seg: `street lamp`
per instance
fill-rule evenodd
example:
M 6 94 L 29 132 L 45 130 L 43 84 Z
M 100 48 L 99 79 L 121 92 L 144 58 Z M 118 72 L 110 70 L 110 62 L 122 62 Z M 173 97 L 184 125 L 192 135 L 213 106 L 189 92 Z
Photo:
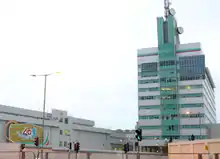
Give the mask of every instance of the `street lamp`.
M 42 147 L 41 150 L 41 158 L 43 159 L 43 143 L 44 135 L 44 131 L 45 123 L 44 125 L 45 117 L 45 113 L 46 99 L 46 93 L 47 81 L 47 77 L 51 75 L 58 74 L 60 74 L 60 72 L 54 72 L 56 73 L 44 74 L 35 74 L 29 75 L 33 77 L 43 76 L 44 78 L 44 92 L 43 107 L 43 111 L 42 126 L 43 129 L 42 130 L 41 147 Z

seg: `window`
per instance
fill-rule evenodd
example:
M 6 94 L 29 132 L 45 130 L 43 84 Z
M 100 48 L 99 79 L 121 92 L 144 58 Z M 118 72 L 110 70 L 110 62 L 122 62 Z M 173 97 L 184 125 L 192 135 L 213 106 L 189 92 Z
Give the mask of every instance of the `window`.
M 164 91 L 175 91 L 176 89 L 176 87 L 161 87 L 161 90 Z
M 59 147 L 62 147 L 63 146 L 63 142 L 61 140 L 59 143 Z
M 154 77 L 158 76 L 157 70 L 156 72 L 138 72 L 138 76 L 145 77 Z
M 139 100 L 153 100 L 157 98 L 156 96 L 139 96 Z
M 195 80 L 204 79 L 205 71 L 205 59 L 204 55 L 199 55 L 201 56 L 190 56 L 180 57 L 179 60 L 180 70 L 180 74 L 181 78 L 180 79 L 181 81 L 188 80 Z
M 181 117 L 184 118 L 200 118 L 204 117 L 204 114 L 200 114 L 202 113 L 198 114 L 200 113 L 196 114 L 181 114 Z
M 176 114 L 166 114 L 168 115 L 163 115 L 162 118 L 162 120 L 174 120 L 178 118 L 178 115 Z
M 139 88 L 138 91 L 141 92 L 154 91 L 159 91 L 160 90 L 159 87 L 154 87 L 150 88 Z
M 139 110 L 142 109 L 160 109 L 160 106 L 158 105 L 154 105 L 152 106 L 139 106 Z
M 192 89 L 203 88 L 203 85 L 188 85 L 184 86 L 179 86 L 180 89 Z
M 177 131 L 178 129 L 178 125 L 168 125 L 164 127 L 165 131 Z
M 175 60 L 169 60 L 165 61 L 160 61 L 160 66 L 172 66 L 176 64 Z
M 193 75 L 189 76 L 180 76 L 180 81 L 194 80 L 200 80 L 205 79 L 205 75 L 197 75 L 191 76 Z
M 62 123 L 63 122 L 63 118 L 60 118 L 59 121 L 60 122 Z
M 65 130 L 63 131 L 64 135 L 69 136 L 70 136 L 70 131 L 69 130 Z
M 178 98 L 177 97 L 177 95 L 176 94 L 173 94 L 169 95 L 165 95 L 161 96 L 161 99 L 166 100 L 170 100 Z
M 60 130 L 60 135 L 63 135 L 63 130 Z
M 205 105 L 203 104 L 199 103 L 201 104 L 198 103 L 196 104 L 181 104 L 180 107 L 183 108 L 188 108 L 199 107 L 203 107 Z
M 138 83 L 141 84 L 145 84 L 154 83 L 158 83 L 160 81 L 156 79 L 152 80 L 139 80 Z
M 177 78 L 175 77 L 162 77 L 164 78 L 160 78 L 160 82 L 169 83 L 178 81 L 177 80 Z
M 197 93 L 193 94 L 181 94 L 179 95 L 181 99 L 182 98 L 191 98 L 198 97 L 202 97 L 204 95 L 201 93 Z
M 194 128 L 206 128 L 206 126 L 201 124 L 202 125 L 181 125 L 181 128 L 189 129 Z
M 143 72 L 157 72 L 157 62 L 153 62 L 151 63 L 143 63 L 141 66 L 142 73 Z
M 65 118 L 65 124 L 68 124 L 68 118 Z
M 64 147 L 67 147 L 68 146 L 67 141 L 64 141 Z
M 139 116 L 139 119 L 142 120 L 155 119 L 159 119 L 160 117 L 160 115 L 152 115 L 148 116 Z

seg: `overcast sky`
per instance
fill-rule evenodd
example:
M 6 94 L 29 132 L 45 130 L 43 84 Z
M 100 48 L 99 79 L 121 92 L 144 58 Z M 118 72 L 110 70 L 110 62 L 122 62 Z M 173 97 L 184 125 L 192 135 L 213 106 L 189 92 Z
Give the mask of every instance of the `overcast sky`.
M 43 100 L 43 77 L 33 78 L 28 75 L 35 73 L 49 73 L 59 71 L 63 74 L 48 77 L 47 98 L 46 105 L 48 112 L 53 108 L 67 110 L 69 115 L 95 120 L 97 127 L 114 128 L 134 128 L 137 118 L 137 65 L 136 50 L 139 48 L 157 46 L 156 16 L 163 16 L 163 0 L 36 0 L 0 0 L 0 53 L 1 57 L 0 70 L 1 74 L 0 83 L 0 104 L 8 105 L 36 110 L 42 110 Z M 177 13 L 178 25 L 184 27 L 185 32 L 181 37 L 181 43 L 197 42 L 201 42 L 206 56 L 206 64 L 210 69 L 217 87 L 220 86 L 219 61 L 218 51 L 219 53 L 220 25 L 218 16 L 220 13 L 219 8 L 220 4 L 220 0 L 173 0 L 173 6 Z M 220 103 L 220 89 L 216 89 L 216 103 L 218 114 L 220 114 L 220 110 L 217 105 Z

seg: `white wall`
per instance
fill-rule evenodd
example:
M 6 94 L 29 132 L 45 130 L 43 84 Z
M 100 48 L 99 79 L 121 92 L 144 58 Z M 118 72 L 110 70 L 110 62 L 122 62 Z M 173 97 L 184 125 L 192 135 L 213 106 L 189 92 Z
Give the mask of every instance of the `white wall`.
M 159 119 L 153 119 L 149 120 L 139 120 L 138 122 L 138 126 L 148 126 L 161 125 L 161 120 Z
M 200 135 L 200 129 L 199 128 L 195 128 L 193 129 L 181 129 L 180 132 L 181 135 L 189 135 L 189 136 L 193 134 L 196 135 Z M 201 128 L 201 135 L 207 135 L 208 134 L 207 129 Z
M 103 149 L 104 151 L 105 147 L 108 147 L 110 150 L 110 145 L 109 140 L 108 142 L 109 136 L 107 134 L 95 133 L 91 132 L 79 131 L 74 130 L 76 131 L 73 131 L 73 137 L 79 141 L 82 149 Z
M 160 105 L 160 100 L 158 99 L 154 99 L 156 100 L 139 100 L 138 103 L 139 101 L 139 106 L 149 106 L 156 105 Z
M 160 113 L 160 109 L 143 109 L 139 110 L 139 116 L 143 116 L 154 115 L 159 115 Z

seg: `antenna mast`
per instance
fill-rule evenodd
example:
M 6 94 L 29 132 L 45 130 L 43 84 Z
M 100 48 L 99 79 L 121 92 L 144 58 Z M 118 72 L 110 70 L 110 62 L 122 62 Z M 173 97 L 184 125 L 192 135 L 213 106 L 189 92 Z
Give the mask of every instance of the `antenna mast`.
M 166 20 L 169 14 L 170 6 L 171 4 L 170 0 L 164 0 L 164 3 L 165 15 Z

